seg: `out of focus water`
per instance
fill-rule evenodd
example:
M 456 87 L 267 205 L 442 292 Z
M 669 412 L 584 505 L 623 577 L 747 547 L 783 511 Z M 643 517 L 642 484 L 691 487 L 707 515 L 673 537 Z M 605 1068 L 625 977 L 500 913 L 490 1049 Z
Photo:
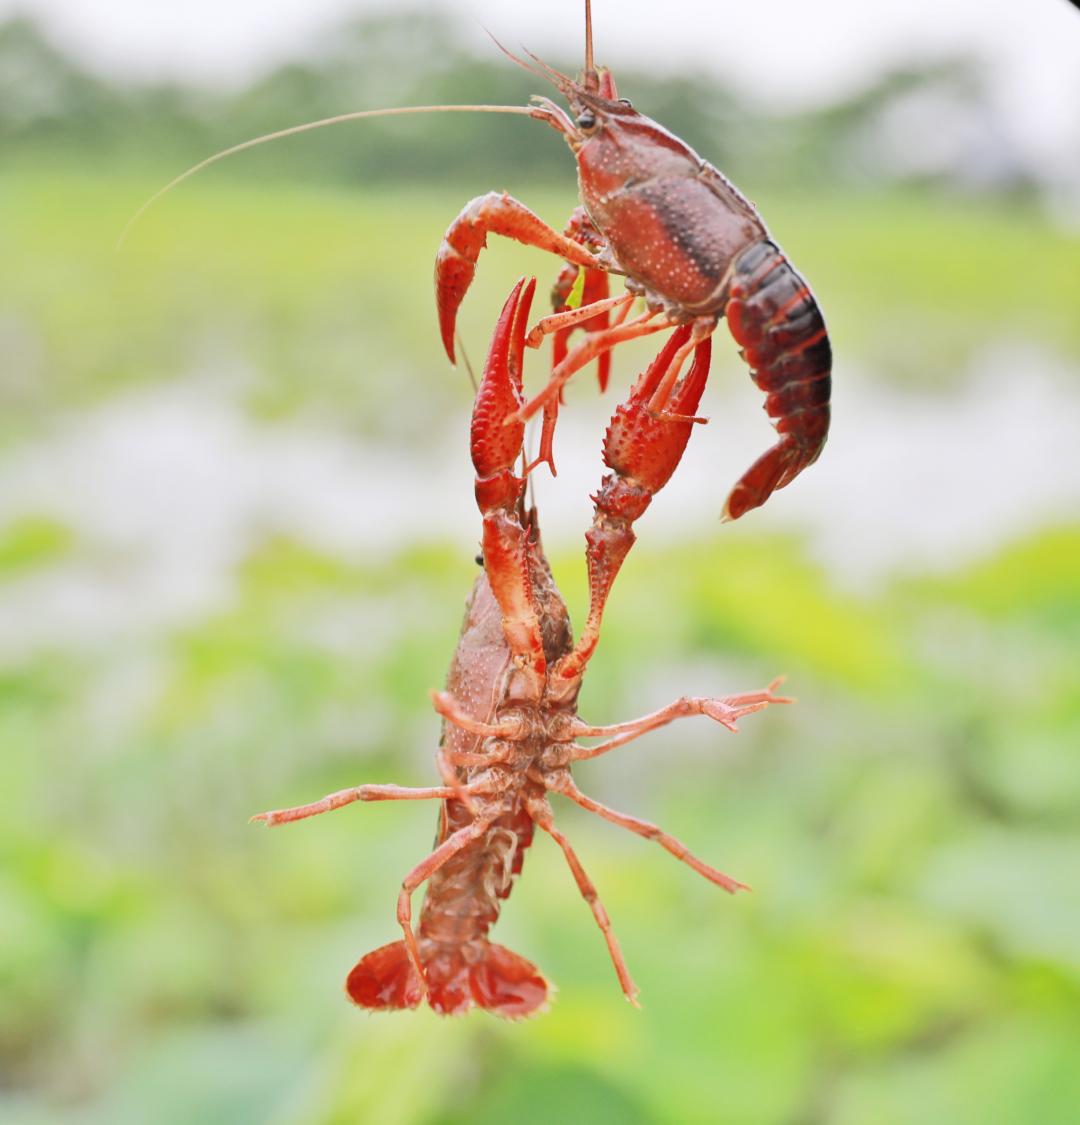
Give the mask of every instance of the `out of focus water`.
M 466 450 L 467 416 L 463 408 L 423 445 L 406 448 L 305 421 L 267 422 L 252 417 L 227 374 L 205 370 L 170 385 L 140 390 L 58 419 L 43 436 L 7 449 L 0 461 L 0 526 L 28 517 L 49 518 L 74 530 L 84 547 L 63 565 L 7 585 L 0 594 L 0 643 L 10 655 L 56 644 L 80 647 L 164 628 L 219 610 L 234 594 L 234 571 L 253 545 L 268 535 L 290 536 L 333 554 L 373 559 L 425 542 L 459 543 L 468 551 L 480 533 Z M 939 393 L 898 388 L 840 362 L 834 376 L 834 428 L 823 456 L 795 484 L 721 535 L 716 516 L 728 486 L 771 439 L 755 388 L 733 393 L 730 369 L 718 371 L 707 406 L 712 421 L 696 433 L 680 470 L 639 526 L 644 550 L 717 533 L 717 551 L 728 537 L 757 532 L 796 532 L 840 586 L 868 590 L 899 573 L 955 568 L 1080 508 L 1080 371 L 1034 345 L 1019 342 L 978 353 L 965 377 Z M 548 545 L 565 552 L 581 541 L 601 471 L 598 440 L 611 402 L 576 401 L 559 422 L 556 481 L 543 470 L 534 475 L 535 492 Z

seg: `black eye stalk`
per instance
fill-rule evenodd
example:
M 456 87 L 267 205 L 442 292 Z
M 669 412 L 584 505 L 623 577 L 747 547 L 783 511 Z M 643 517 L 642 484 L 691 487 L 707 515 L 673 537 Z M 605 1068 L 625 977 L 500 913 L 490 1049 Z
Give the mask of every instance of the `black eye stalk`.
M 589 132 L 595 129 L 597 125 L 597 119 L 594 113 L 590 110 L 586 109 L 577 117 L 576 122 L 577 127 L 585 132 Z

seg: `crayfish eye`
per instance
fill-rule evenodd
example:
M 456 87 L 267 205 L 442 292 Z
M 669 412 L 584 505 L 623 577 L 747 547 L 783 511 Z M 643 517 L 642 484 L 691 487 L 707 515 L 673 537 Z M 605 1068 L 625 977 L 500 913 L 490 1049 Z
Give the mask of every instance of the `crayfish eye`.
M 618 103 L 628 109 L 632 109 L 632 101 L 628 98 L 623 97 L 618 99 Z
M 577 116 L 576 123 L 577 127 L 584 132 L 591 132 L 597 127 L 597 119 L 592 110 L 587 109 Z

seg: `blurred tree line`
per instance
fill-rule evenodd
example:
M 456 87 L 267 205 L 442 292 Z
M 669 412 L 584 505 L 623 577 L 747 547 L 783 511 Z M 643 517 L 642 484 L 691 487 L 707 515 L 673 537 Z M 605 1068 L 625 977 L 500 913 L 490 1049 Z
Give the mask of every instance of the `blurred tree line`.
M 345 25 L 300 59 L 273 69 L 240 91 L 225 92 L 177 84 L 125 85 L 95 74 L 52 45 L 31 20 L 19 17 L 0 26 L 0 149 L 7 156 L 76 155 L 91 164 L 133 163 L 182 166 L 238 141 L 296 123 L 359 108 L 466 102 L 524 104 L 539 84 L 493 48 L 481 58 L 466 44 L 454 19 L 427 9 L 364 18 Z M 975 61 L 959 59 L 883 74 L 870 86 L 837 102 L 786 115 L 766 113 L 703 72 L 660 75 L 619 69 L 619 83 L 640 109 L 662 122 L 740 180 L 763 188 L 913 182 L 1013 191 L 1038 187 L 1039 177 L 996 120 L 984 77 Z M 379 120 L 268 146 L 228 165 L 229 176 L 278 174 L 327 182 L 418 182 L 451 178 L 498 185 L 509 169 L 534 180 L 564 181 L 569 171 L 563 142 L 553 132 L 512 118 L 465 116 Z M 576 74 L 578 61 L 552 59 L 552 64 Z M 296 159 L 296 143 L 303 144 L 304 160 Z

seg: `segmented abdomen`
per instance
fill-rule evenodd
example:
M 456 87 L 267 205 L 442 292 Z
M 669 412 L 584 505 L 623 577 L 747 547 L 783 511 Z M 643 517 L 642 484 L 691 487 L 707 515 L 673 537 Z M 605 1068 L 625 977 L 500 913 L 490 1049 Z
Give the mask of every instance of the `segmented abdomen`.
M 509 896 L 515 878 L 521 871 L 525 852 L 533 839 L 534 823 L 522 809 L 498 818 L 482 839 L 462 850 L 431 876 L 423 904 L 419 929 L 420 938 L 443 944 L 460 945 L 483 939 L 498 917 L 502 900 Z M 446 801 L 441 812 L 437 843 L 472 821 L 469 812 L 458 801 Z
M 733 338 L 740 344 L 756 385 L 767 394 L 765 407 L 781 439 L 744 474 L 729 497 L 724 513 L 732 519 L 763 503 L 774 490 L 785 485 L 820 455 L 829 429 L 831 382 L 831 350 L 824 319 L 808 286 L 772 241 L 760 240 L 741 252 L 734 263 L 726 314 Z

